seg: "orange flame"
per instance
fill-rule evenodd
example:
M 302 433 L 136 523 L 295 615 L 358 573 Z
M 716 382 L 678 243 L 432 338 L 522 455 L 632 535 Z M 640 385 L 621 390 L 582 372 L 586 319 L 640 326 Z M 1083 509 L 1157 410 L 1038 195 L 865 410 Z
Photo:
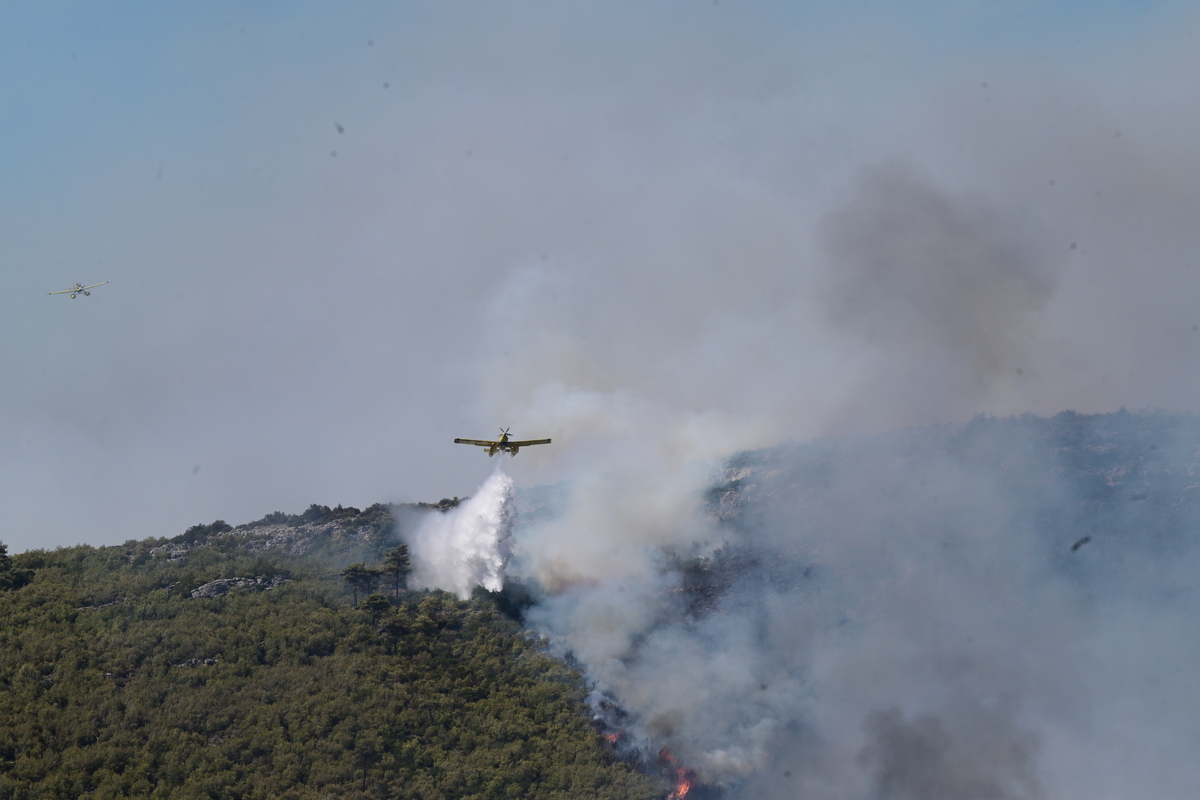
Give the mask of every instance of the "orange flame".
M 690 791 L 694 777 L 693 771 L 685 768 L 678 768 L 677 773 L 678 783 L 674 789 L 668 796 L 667 800 L 683 800 Z
M 603 734 L 602 737 L 609 745 L 615 746 L 622 735 L 621 732 L 615 732 L 613 733 Z
M 668 750 L 664 748 L 659 753 L 659 759 L 666 762 L 675 774 L 676 785 L 668 796 L 666 800 L 683 800 L 689 793 L 695 780 L 695 772 L 688 768 L 681 766 Z

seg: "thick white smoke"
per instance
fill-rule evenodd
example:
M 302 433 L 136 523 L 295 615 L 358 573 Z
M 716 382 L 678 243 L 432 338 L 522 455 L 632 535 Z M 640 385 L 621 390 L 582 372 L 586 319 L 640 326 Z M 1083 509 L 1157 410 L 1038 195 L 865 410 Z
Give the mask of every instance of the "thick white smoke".
M 503 586 L 505 571 L 511 556 L 511 539 L 515 513 L 513 502 L 513 481 L 499 466 L 480 487 L 475 495 L 448 512 L 430 514 L 409 538 L 409 549 L 413 569 L 409 584 L 414 588 L 440 589 L 453 592 L 463 599 L 468 599 L 476 586 L 498 592 Z

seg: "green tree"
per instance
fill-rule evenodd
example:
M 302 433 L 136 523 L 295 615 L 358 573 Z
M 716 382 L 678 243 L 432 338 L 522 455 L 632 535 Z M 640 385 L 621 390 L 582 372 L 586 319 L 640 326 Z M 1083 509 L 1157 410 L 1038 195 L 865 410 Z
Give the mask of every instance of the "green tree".
M 0 589 L 12 589 L 19 588 L 29 582 L 32 576 L 32 570 L 14 568 L 5 543 L 0 542 Z
M 387 552 L 383 560 L 382 572 L 392 576 L 393 581 L 394 597 L 398 598 L 402 581 L 406 578 L 411 569 L 407 544 L 401 544 L 395 548 Z
M 378 583 L 381 574 L 373 569 L 366 566 L 362 561 L 348 566 L 342 570 L 341 575 L 345 582 L 352 588 L 354 595 L 354 606 L 358 605 L 358 595 L 360 591 L 365 595 L 370 593 Z
M 383 621 L 379 628 L 379 632 L 383 634 L 388 646 L 389 654 L 394 655 L 399 641 L 410 633 L 410 621 L 399 614 L 395 614 Z
M 391 604 L 386 596 L 382 594 L 372 594 L 358 604 L 358 608 L 367 612 L 372 616 L 372 625 L 378 625 L 380 617 L 391 608 Z

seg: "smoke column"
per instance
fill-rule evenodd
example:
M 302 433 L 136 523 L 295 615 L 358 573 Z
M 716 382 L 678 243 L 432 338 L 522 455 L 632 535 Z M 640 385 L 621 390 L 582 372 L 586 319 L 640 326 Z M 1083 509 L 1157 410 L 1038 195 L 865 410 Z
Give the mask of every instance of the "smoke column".
M 526 619 L 586 667 L 596 711 L 646 754 L 665 747 L 726 800 L 808 797 L 824 800 L 1109 800 L 1137 796 L 1178 800 L 1198 796 L 1200 773 L 1190 755 L 1200 743 L 1200 731 L 1191 712 L 1200 696 L 1200 649 L 1190 631 L 1200 610 L 1194 506 L 1187 501 L 1200 465 L 1200 425 L 1165 416 L 1117 414 L 1088 419 L 1065 413 L 1051 420 L 1028 418 L 782 447 L 734 458 L 708 497 L 709 511 L 728 523 L 715 527 L 682 518 L 673 546 L 621 549 L 623 568 L 564 583 L 564 569 L 547 561 L 529 577 L 549 588 Z M 533 524 L 517 530 L 519 552 L 546 540 Z M 564 517 L 584 498 L 568 497 Z
M 513 480 L 498 466 L 473 496 L 445 514 L 431 513 L 410 538 L 409 545 L 413 568 L 410 585 L 415 588 L 441 589 L 453 592 L 463 599 L 469 598 L 474 588 L 480 586 L 490 591 L 499 591 L 503 585 L 506 567 L 511 556 L 511 539 L 515 513 L 513 502 Z

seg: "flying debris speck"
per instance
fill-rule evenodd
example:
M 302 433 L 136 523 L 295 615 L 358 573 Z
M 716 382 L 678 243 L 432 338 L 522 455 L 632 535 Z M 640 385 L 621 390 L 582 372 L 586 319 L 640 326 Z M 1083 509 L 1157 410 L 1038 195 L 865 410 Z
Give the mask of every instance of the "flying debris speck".
M 1075 542 L 1071 547 L 1071 552 L 1075 552 L 1081 547 L 1091 541 L 1091 536 L 1084 536 Z
M 340 123 L 335 121 L 335 127 L 337 131 L 340 135 L 344 133 L 344 128 Z

